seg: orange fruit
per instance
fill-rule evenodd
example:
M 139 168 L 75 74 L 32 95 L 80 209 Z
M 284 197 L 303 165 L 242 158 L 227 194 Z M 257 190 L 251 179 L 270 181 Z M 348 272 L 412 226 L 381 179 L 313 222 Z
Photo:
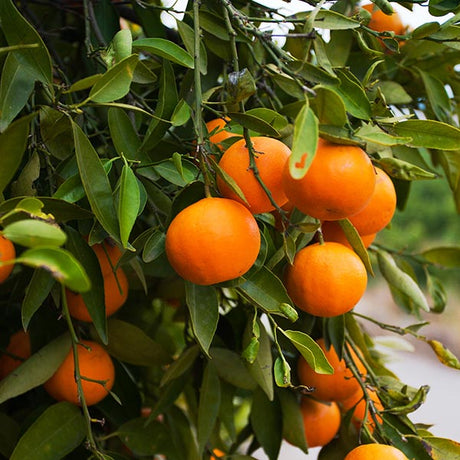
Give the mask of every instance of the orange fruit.
M 29 334 L 23 330 L 19 330 L 11 336 L 6 351 L 7 352 L 0 357 L 0 379 L 2 379 L 15 370 L 23 361 L 31 356 L 31 343 Z
M 358 430 L 362 425 L 366 412 L 366 402 L 361 387 L 356 393 L 341 402 L 342 410 L 346 412 L 352 409 L 352 422 Z M 376 410 L 383 412 L 384 408 L 375 390 L 369 390 L 368 395 L 372 401 Z M 372 410 L 368 407 L 366 420 L 365 424 L 371 433 L 375 430 L 375 422 L 370 410 Z M 377 412 L 376 417 L 379 423 L 382 423 L 382 418 Z
M 217 185 L 221 194 L 225 197 L 236 200 L 247 206 L 251 212 L 255 214 L 272 211 L 276 208 L 271 202 L 264 189 L 258 181 L 253 171 L 250 167 L 250 157 L 245 138 L 241 139 L 228 148 L 220 159 L 219 165 L 228 175 L 232 177 L 242 191 L 248 203 L 244 203 L 223 180 L 221 177 L 217 177 Z M 263 183 L 270 192 L 273 199 L 279 207 L 283 205 L 288 201 L 282 185 L 282 172 L 285 164 L 291 153 L 290 149 L 279 140 L 267 137 L 252 137 L 256 168 Z
M 371 13 L 371 19 L 368 25 L 369 28 L 374 30 L 378 32 L 393 31 L 397 35 L 403 35 L 406 30 L 406 26 L 404 26 L 399 15 L 396 11 L 391 15 L 387 15 L 376 6 L 373 3 L 360 6 L 364 9 Z
M 329 443 L 335 436 L 340 428 L 341 418 L 339 407 L 336 402 L 328 402 L 318 401 L 309 397 L 304 397 L 301 402 L 301 410 L 307 443 L 309 448 L 323 446 Z
M 321 225 L 324 241 L 329 242 L 336 242 L 344 245 L 350 248 L 352 248 L 344 233 L 340 225 L 337 221 L 324 221 Z M 363 243 L 366 248 L 368 248 L 376 238 L 376 233 L 366 235 L 360 235 Z
M 127 278 L 122 268 L 118 268 L 115 273 L 111 272 L 107 273 L 103 278 L 104 282 L 105 313 L 106 317 L 111 316 L 123 306 L 127 299 L 128 295 L 129 286 Z M 92 322 L 92 319 L 81 294 L 66 289 L 66 299 L 70 315 L 76 319 L 87 322 Z
M 260 247 L 260 234 L 256 220 L 246 207 L 233 200 L 225 198 L 204 198 L 181 211 L 172 221 L 166 233 L 166 254 L 171 265 L 182 278 L 198 285 L 210 285 L 234 279 L 246 273 L 254 263 L 257 258 Z
M 231 120 L 228 118 L 217 118 L 211 120 L 206 123 L 207 132 L 210 134 L 209 139 L 211 143 L 216 145 L 221 150 L 223 150 L 222 143 L 223 141 L 232 137 L 241 137 L 241 135 L 236 133 L 232 133 L 227 123 Z
M 365 291 L 367 283 L 367 275 L 365 267 L 358 255 L 348 247 L 336 242 L 326 242 L 322 244 L 318 243 L 307 246 L 297 252 L 292 265 L 288 265 L 285 274 L 285 285 L 289 295 L 297 307 L 310 314 L 322 317 L 331 317 L 343 314 L 349 311 L 358 303 Z
M 217 460 L 224 457 L 225 455 L 225 453 L 219 449 L 213 449 L 213 453 L 214 455 L 210 457 L 210 460 Z M 215 457 L 216 456 L 218 457 Z
M 15 258 L 16 256 L 15 248 L 12 242 L 6 238 L 2 235 L 0 235 L 0 262 L 6 262 L 11 260 Z M 0 266 L 0 283 L 3 283 L 9 276 L 14 268 L 14 264 L 9 264 L 7 265 Z
M 387 226 L 391 221 L 396 209 L 397 199 L 395 188 L 391 179 L 384 171 L 379 168 L 375 168 L 376 174 L 376 182 L 374 191 L 369 201 L 363 209 L 356 214 L 349 217 L 350 221 L 361 235 L 368 235 L 377 233 Z
M 344 359 L 339 360 L 337 353 L 333 347 L 327 350 L 325 344 L 324 339 L 320 338 L 317 342 L 334 370 L 334 374 L 321 374 L 317 373 L 311 368 L 303 357 L 299 358 L 297 366 L 297 373 L 301 384 L 306 386 L 316 388 L 312 394 L 316 398 L 325 401 L 343 401 L 355 394 L 361 389 L 360 385 L 349 368 L 348 368 Z M 359 373 L 364 377 L 367 373 L 366 369 L 362 362 L 353 350 L 350 350 L 351 357 L 357 368 Z
M 114 365 L 110 356 L 103 347 L 96 342 L 87 340 L 82 340 L 78 345 L 78 362 L 84 398 L 88 406 L 96 404 L 104 398 L 105 398 L 113 386 L 115 377 Z M 60 366 L 54 374 L 44 385 L 45 390 L 57 401 L 67 401 L 77 405 L 81 405 L 78 395 L 77 384 L 75 380 L 75 366 L 72 348 Z M 86 380 L 83 377 L 93 380 L 92 381 Z
M 107 273 L 112 273 L 116 267 L 123 253 L 111 240 L 107 239 L 101 243 L 97 243 L 91 246 L 97 257 L 100 265 L 101 271 L 104 277 Z
M 408 460 L 405 454 L 401 451 L 393 446 L 381 444 L 364 444 L 357 447 L 351 451 L 347 454 L 344 460 Z
M 348 217 L 360 211 L 369 201 L 374 189 L 376 180 L 373 166 L 367 154 L 360 148 L 356 146 L 334 144 L 320 139 L 318 143 L 316 154 L 305 176 L 300 179 L 295 179 L 291 176 L 288 161 L 283 172 L 283 187 L 290 202 L 303 213 L 322 220 L 337 220 Z

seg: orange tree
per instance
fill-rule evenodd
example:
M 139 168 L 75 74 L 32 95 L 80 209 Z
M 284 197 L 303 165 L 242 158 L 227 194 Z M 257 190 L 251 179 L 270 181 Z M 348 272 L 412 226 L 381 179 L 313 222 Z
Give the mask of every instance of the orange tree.
M 435 246 L 415 252 L 383 245 L 379 236 L 395 212 L 403 212 L 414 181 L 446 181 L 460 210 L 460 132 L 458 125 L 460 34 L 457 2 L 430 0 L 424 6 L 437 18 L 414 29 L 405 26 L 394 31 L 393 4 L 380 0 L 363 9 L 356 0 L 305 1 L 303 11 L 287 13 L 251 0 L 204 0 L 166 6 L 159 0 L 1 0 L 0 7 L 0 338 L 2 377 L 0 384 L 0 455 L 13 459 L 151 458 L 156 454 L 172 459 L 228 458 L 246 460 L 261 446 L 271 460 L 278 458 L 283 439 L 307 453 L 309 436 L 313 431 L 323 459 L 370 458 L 390 451 L 409 459 L 456 458 L 460 453 L 456 441 L 434 436 L 426 426 L 412 423 L 411 414 L 425 401 L 427 386 L 409 387 L 388 369 L 365 328 L 372 321 L 386 331 L 417 338 L 433 349 L 443 364 L 460 369 L 459 360 L 440 343 L 420 331 L 432 315 L 442 313 L 447 303 L 445 289 L 438 277 L 439 267 L 459 268 L 460 246 Z M 415 319 L 409 327 L 379 322 L 354 310 L 373 274 L 385 280 L 396 304 Z M 330 242 L 322 227 L 336 226 L 339 242 Z M 378 171 L 388 177 L 383 195 L 375 185 Z M 400 1 L 405 20 L 418 0 Z M 376 10 L 389 19 L 377 27 Z M 341 378 L 354 391 L 343 396 Z

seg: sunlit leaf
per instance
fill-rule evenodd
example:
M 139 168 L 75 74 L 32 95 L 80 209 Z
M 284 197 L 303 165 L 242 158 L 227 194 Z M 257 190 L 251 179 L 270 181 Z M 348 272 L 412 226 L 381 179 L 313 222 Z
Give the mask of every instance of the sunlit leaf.
M 4 236 L 17 244 L 28 247 L 53 246 L 58 247 L 63 245 L 66 241 L 67 237 L 66 235 L 59 226 L 41 220 L 29 219 L 24 219 L 12 223 L 6 226 L 3 231 Z
M 161 57 L 180 65 L 193 69 L 194 67 L 194 61 L 192 56 L 185 50 L 175 43 L 171 41 L 160 38 L 144 38 L 133 41 L 133 49 L 140 49 Z

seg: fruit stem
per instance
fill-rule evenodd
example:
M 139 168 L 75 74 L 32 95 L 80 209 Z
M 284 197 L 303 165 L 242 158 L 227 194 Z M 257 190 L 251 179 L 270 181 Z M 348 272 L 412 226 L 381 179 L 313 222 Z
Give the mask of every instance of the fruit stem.
M 66 320 L 71 337 L 74 363 L 74 376 L 77 387 L 78 395 L 85 419 L 88 442 L 90 450 L 94 453 L 97 458 L 103 459 L 105 457 L 99 452 L 94 438 L 91 426 L 91 421 L 92 419 L 89 413 L 88 407 L 86 403 L 82 386 L 82 377 L 80 373 L 78 353 L 78 346 L 80 342 L 77 336 L 68 308 L 65 285 L 61 284 L 61 289 L 62 309 L 65 320 Z

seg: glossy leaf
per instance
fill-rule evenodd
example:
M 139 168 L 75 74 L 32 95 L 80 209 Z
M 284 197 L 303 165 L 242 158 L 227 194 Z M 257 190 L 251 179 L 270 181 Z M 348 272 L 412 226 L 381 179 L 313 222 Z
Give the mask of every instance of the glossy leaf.
M 102 163 L 97 153 L 88 138 L 76 123 L 72 123 L 75 147 L 75 152 L 81 179 L 84 189 L 92 210 L 104 229 L 115 239 L 118 240 L 119 231 L 112 192 L 110 184 Z
M 291 330 L 281 331 L 291 342 L 297 349 L 305 359 L 311 368 L 320 374 L 329 374 L 333 373 L 333 369 L 327 360 L 322 350 L 316 342 L 307 334 L 301 331 Z
M 132 169 L 126 164 L 122 168 L 119 187 L 118 212 L 118 218 L 120 229 L 120 237 L 123 247 L 128 247 L 129 238 L 134 225 L 136 221 L 140 205 L 140 191 L 136 177 Z
M 32 317 L 41 306 L 49 294 L 55 282 L 54 279 L 48 271 L 38 268 L 34 272 L 26 289 L 24 298 L 22 304 L 21 309 L 22 323 L 24 330 L 28 329 Z
M 45 247 L 38 247 L 26 250 L 17 258 L 17 262 L 35 268 L 41 268 L 50 272 L 56 280 L 73 291 L 78 292 L 84 292 L 90 290 L 91 283 L 83 268 L 76 258 L 69 252 L 61 248 Z
M 204 450 L 205 446 L 209 439 L 212 433 L 217 420 L 221 399 L 220 380 L 213 364 L 210 360 L 204 370 L 203 377 L 200 389 L 200 394 L 198 412 L 197 434 L 198 442 L 198 450 L 201 455 Z
M 180 65 L 193 69 L 194 67 L 194 61 L 192 56 L 185 50 L 172 41 L 160 38 L 144 38 L 133 41 L 133 49 L 140 49 L 146 51 Z
M 217 291 L 213 286 L 201 286 L 188 282 L 185 283 L 186 291 L 186 300 L 190 316 L 192 328 L 196 339 L 204 353 L 208 355 L 210 346 L 217 328 L 217 324 L 219 319 Z
M 126 95 L 129 91 L 135 68 L 138 62 L 138 55 L 130 55 L 112 67 L 96 81 L 89 94 L 88 99 L 95 102 L 102 103 L 111 102 L 120 99 Z
M 295 179 L 300 179 L 305 176 L 315 156 L 318 142 L 318 121 L 311 108 L 305 105 L 299 113 L 295 121 L 292 148 L 292 153 L 289 159 L 289 169 L 291 176 Z
M 40 220 L 30 219 L 24 219 L 12 223 L 6 226 L 3 231 L 4 236 L 17 244 L 31 248 L 43 246 L 58 247 L 65 244 L 67 237 L 66 235 L 59 226 Z
M 153 261 L 157 259 L 160 255 L 164 253 L 165 249 L 165 244 L 166 236 L 164 231 L 159 230 L 155 230 L 150 236 L 147 240 L 144 246 L 142 254 L 142 258 L 144 262 L 148 263 Z
M 46 409 L 21 437 L 17 445 L 10 458 L 12 460 L 22 460 L 28 458 L 33 458 L 37 460 L 58 460 L 63 458 L 81 444 L 85 437 L 86 433 L 86 426 L 83 414 L 78 407 L 68 402 L 59 402 Z
M 181 99 L 174 110 L 173 115 L 172 113 L 171 120 L 172 126 L 181 126 L 188 122 L 191 116 L 191 108 L 184 99 Z
M 68 353 L 71 346 L 71 340 L 69 334 L 64 334 L 50 342 L 22 363 L 15 371 L 11 373 L 0 382 L 0 404 L 10 399 L 20 395 L 44 383 L 53 375 Z

